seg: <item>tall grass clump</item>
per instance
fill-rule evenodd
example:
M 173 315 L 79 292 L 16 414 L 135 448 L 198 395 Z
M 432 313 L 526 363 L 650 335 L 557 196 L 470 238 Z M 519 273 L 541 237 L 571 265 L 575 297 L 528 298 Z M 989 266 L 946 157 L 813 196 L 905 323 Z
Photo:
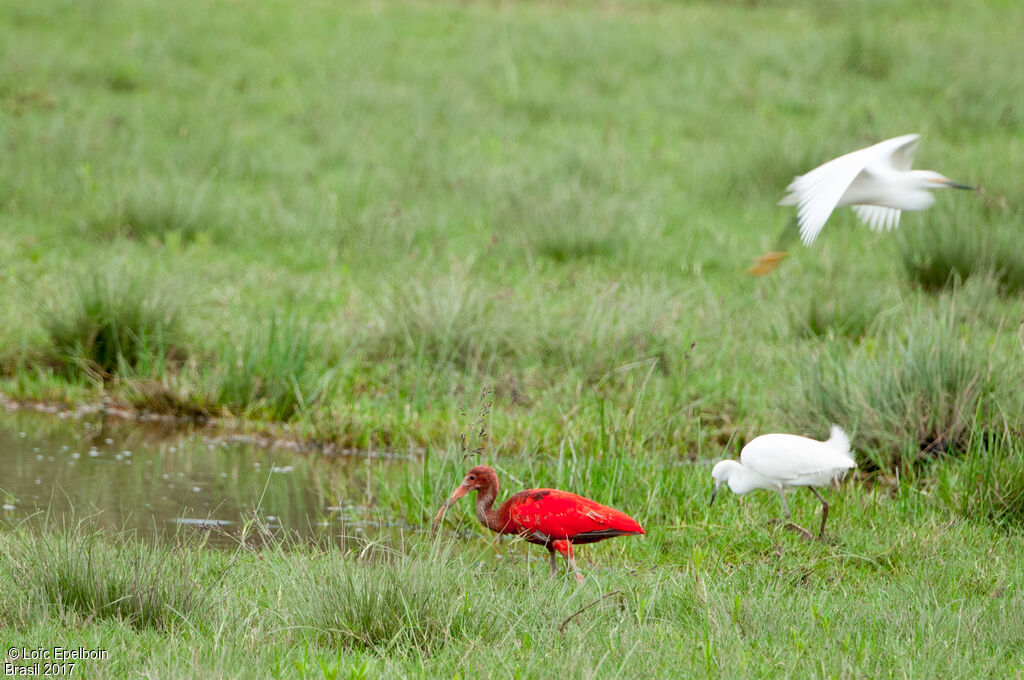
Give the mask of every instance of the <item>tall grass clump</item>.
M 120 385 L 119 395 L 141 413 L 153 413 L 171 415 L 183 420 L 204 421 L 217 411 L 219 382 L 202 379 L 203 373 L 192 364 L 177 372 L 169 372 L 158 378 L 136 378 L 124 381 Z
M 242 412 L 280 421 L 288 420 L 298 413 L 307 411 L 329 395 L 334 374 L 318 361 L 319 355 L 311 339 L 312 331 L 309 323 L 294 317 L 274 318 L 252 326 L 246 334 L 242 343 L 227 350 L 224 369 L 215 380 L 218 403 L 238 413 Z
M 526 215 L 519 214 L 519 227 L 522 231 L 526 249 L 555 262 L 563 263 L 611 256 L 625 248 L 625 240 L 615 232 L 620 224 L 629 219 L 623 207 L 604 205 L 608 203 L 594 196 L 589 200 L 552 197 L 547 201 L 540 201 L 529 209 Z M 612 215 L 597 213 L 598 205 Z
M 884 32 L 878 31 L 875 22 L 863 22 L 863 25 L 858 25 L 846 32 L 841 44 L 842 68 L 846 73 L 875 80 L 884 80 L 889 76 L 896 58 L 892 43 Z
M 998 212 L 998 207 L 977 205 L 954 207 L 948 210 L 930 212 L 927 223 L 915 223 L 900 230 L 899 241 L 903 269 L 909 281 L 927 291 L 935 293 L 977 275 L 993 278 L 1001 295 L 1015 295 L 1024 292 L 1024 255 L 1020 248 L 1020 228 L 1024 215 Z
M 471 607 L 462 578 L 456 576 L 465 570 L 465 564 L 452 569 L 452 556 L 437 546 L 425 547 L 426 555 L 408 555 L 370 546 L 361 551 L 342 555 L 340 561 L 302 560 L 292 565 L 301 575 L 290 574 L 288 580 L 292 587 L 290 612 L 295 618 L 294 624 L 308 630 L 323 643 L 365 649 L 416 648 L 425 651 L 436 649 L 449 641 L 488 633 L 489 617 Z
M 518 355 L 528 352 L 530 339 L 516 317 L 515 300 L 511 292 L 500 294 L 484 292 L 462 275 L 451 274 L 428 283 L 413 279 L 385 288 L 376 306 L 377 318 L 371 340 L 370 355 L 378 359 L 405 357 L 417 364 L 426 363 L 451 366 L 466 371 L 489 372 Z
M 850 297 L 843 297 L 822 302 L 817 296 L 811 296 L 808 306 L 802 309 L 794 306 L 791 310 L 790 324 L 794 334 L 801 338 L 821 338 L 825 339 L 846 338 L 853 340 L 859 340 L 867 335 L 882 311 L 881 303 L 874 299 Z
M 102 213 L 90 221 L 92 231 L 102 237 L 111 238 L 119 236 L 141 241 L 154 241 L 165 243 L 172 241 L 188 243 L 204 237 L 214 240 L 223 230 L 222 220 L 214 203 L 208 198 L 208 188 L 207 184 L 181 181 L 174 185 L 150 179 L 135 185 Z
M 889 333 L 877 342 L 865 342 L 851 353 L 829 344 L 798 369 L 797 382 L 784 406 L 789 418 L 800 427 L 817 430 L 834 421 L 856 431 L 855 444 L 878 452 L 873 463 L 883 468 L 913 464 L 916 460 L 950 452 L 964 452 L 977 428 L 995 423 L 1001 399 L 1005 395 L 1013 377 L 994 371 L 990 352 L 982 341 L 954 323 L 951 313 L 937 320 L 918 315 L 903 331 Z
M 647 287 L 622 287 L 615 285 L 598 293 L 589 303 L 567 310 L 553 319 L 554 323 L 543 336 L 543 355 L 548 365 L 575 370 L 588 382 L 597 382 L 619 369 L 624 370 L 642 363 L 652 365 L 663 375 L 672 372 L 690 344 L 687 337 L 679 337 L 677 325 L 686 310 L 670 292 Z
M 986 433 L 971 440 L 966 456 L 956 464 L 945 466 L 938 478 L 938 493 L 953 510 L 966 517 L 985 521 L 1002 528 L 1018 530 L 1024 528 L 1024 449 L 1017 436 L 1008 432 Z
M 138 629 L 170 629 L 180 623 L 193 623 L 203 617 L 209 604 L 205 593 L 195 580 L 187 552 L 157 546 L 127 536 L 113 536 L 79 526 L 68 529 L 39 531 L 23 528 L 17 530 L 17 540 L 8 540 L 8 548 L 0 557 L 0 573 L 20 586 L 15 595 L 3 602 L 4 618 L 12 622 L 37 623 L 40 619 L 78 617 L 89 620 L 112 619 L 124 622 Z
M 561 263 L 609 257 L 619 254 L 630 245 L 625 233 L 636 234 L 638 213 L 631 200 L 623 199 L 622 181 L 611 168 L 605 167 L 608 159 L 582 158 L 576 151 L 553 160 L 552 172 L 566 178 L 563 182 L 553 185 L 546 181 L 505 182 L 494 200 L 496 204 L 492 227 L 496 233 L 521 234 L 521 239 L 512 239 L 517 248 L 524 248 L 527 253 Z
M 139 276 L 121 273 L 97 272 L 86 276 L 71 284 L 67 297 L 62 301 L 45 306 L 43 324 L 58 362 L 67 373 L 83 375 L 95 379 L 105 379 L 115 375 L 127 375 L 143 367 L 154 368 L 172 354 L 181 355 L 181 303 L 166 290 Z

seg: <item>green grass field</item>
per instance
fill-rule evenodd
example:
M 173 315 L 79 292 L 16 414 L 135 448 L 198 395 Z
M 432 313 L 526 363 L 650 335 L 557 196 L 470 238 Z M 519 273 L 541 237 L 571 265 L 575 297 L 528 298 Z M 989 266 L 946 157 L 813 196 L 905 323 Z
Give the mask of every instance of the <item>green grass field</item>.
M 1019 556 L 1024 512 L 1024 334 L 1022 327 L 1024 192 L 1024 74 L 1019 63 L 1024 6 L 1011 1 L 639 2 L 30 2 L 0 3 L 0 393 L 12 399 L 75 403 L 110 402 L 343 446 L 426 450 L 421 477 L 375 489 L 383 512 L 423 524 L 469 466 L 463 448 L 498 467 L 507 488 L 557 485 L 624 509 L 649 529 L 644 540 L 621 539 L 586 549 L 587 585 L 546 578 L 543 555 L 517 544 L 499 561 L 482 531 L 455 547 L 414 538 L 372 558 L 278 547 L 261 556 L 182 548 L 188 579 L 153 568 L 157 617 L 107 616 L 102 598 L 57 606 L 45 574 L 88 546 L 58 531 L 2 534 L 9 574 L 35 564 L 26 583 L 4 584 L 1 613 L 14 644 L 107 643 L 114 659 L 86 674 L 309 677 L 448 676 L 1019 677 L 1024 666 Z M 797 247 L 774 275 L 755 279 L 744 272 L 775 240 L 793 211 L 776 205 L 792 176 L 847 151 L 909 131 L 923 134 L 915 165 L 985 189 L 984 193 L 942 192 L 931 211 L 904 215 L 899 233 L 876 235 L 841 209 L 812 248 Z M 708 465 L 761 432 L 783 430 L 824 438 L 832 421 L 850 430 L 864 476 L 835 492 L 830 543 L 806 543 L 768 528 L 779 502 L 767 492 L 707 509 Z M 102 542 L 102 583 L 140 562 Z M 43 540 L 72 542 L 67 559 L 17 547 Z M 801 491 L 793 510 L 809 526 L 818 503 Z M 560 621 L 605 592 L 623 591 L 587 610 L 558 633 Z M 470 503 L 448 521 L 472 527 Z M 379 583 L 389 583 L 380 600 L 360 598 Z M 172 561 L 162 550 L 143 555 L 152 564 Z
M 478 677 L 664 678 L 673 677 L 1020 677 L 1024 653 L 1019 526 L 1024 498 L 1018 486 L 1016 517 L 984 514 L 980 486 L 999 482 L 992 469 L 952 461 L 935 479 L 852 485 L 827 493 L 832 505 L 829 541 L 808 541 L 765 522 L 779 513 L 777 497 L 766 493 L 741 501 L 728 494 L 707 511 L 708 478 L 693 466 L 663 469 L 658 488 L 644 488 L 651 476 L 622 472 L 619 488 L 627 507 L 644 519 L 649 533 L 642 539 L 624 538 L 581 549 L 586 582 L 580 587 L 563 568 L 556 579 L 548 576 L 546 551 L 516 540 L 499 545 L 473 522 L 467 501 L 448 521 L 472 534 L 457 542 L 448 533 L 433 543 L 424 535 L 391 536 L 340 554 L 337 548 L 273 542 L 259 549 L 213 550 L 188 542 L 165 548 L 78 528 L 31 525 L 0 534 L 0 618 L 8 647 L 58 646 L 108 650 L 107 660 L 81 662 L 76 677 L 269 677 L 273 678 Z M 818 504 L 808 492 L 790 497 L 795 520 L 814 527 Z M 399 498 L 381 499 L 382 512 L 402 513 L 417 502 Z M 1018 474 L 1024 463 L 1024 450 L 1017 444 L 1012 464 Z M 555 480 L 553 469 L 539 474 Z

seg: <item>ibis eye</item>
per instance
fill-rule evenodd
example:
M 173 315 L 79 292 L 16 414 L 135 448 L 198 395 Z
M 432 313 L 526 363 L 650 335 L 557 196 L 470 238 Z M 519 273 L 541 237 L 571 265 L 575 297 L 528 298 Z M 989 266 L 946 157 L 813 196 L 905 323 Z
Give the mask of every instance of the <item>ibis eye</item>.
M 470 475 L 469 478 L 471 480 L 475 480 L 475 475 Z

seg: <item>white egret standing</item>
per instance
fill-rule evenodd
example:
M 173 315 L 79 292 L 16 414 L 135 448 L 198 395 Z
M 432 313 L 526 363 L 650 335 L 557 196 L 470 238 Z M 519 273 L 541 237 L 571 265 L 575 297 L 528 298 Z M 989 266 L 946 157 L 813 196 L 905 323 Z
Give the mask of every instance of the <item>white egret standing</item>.
M 780 205 L 796 205 L 800 239 L 807 245 L 811 245 L 836 207 L 851 205 L 860 220 L 875 230 L 891 230 L 899 225 L 901 211 L 918 211 L 928 209 L 936 201 L 931 191 L 944 188 L 974 190 L 969 186 L 958 183 L 934 171 L 909 169 L 921 135 L 908 134 L 883 141 L 871 146 L 845 154 L 794 178 L 787 188 L 787 195 L 780 201 Z M 763 274 L 769 271 L 783 258 L 787 243 L 761 258 L 750 273 Z
M 714 487 L 709 506 L 713 503 L 721 484 L 726 483 L 733 492 L 741 495 L 756 489 L 771 489 L 779 492 L 786 521 L 791 519 L 784 493 L 786 489 L 799 486 L 807 486 L 822 503 L 822 518 L 818 536 L 823 538 L 829 505 L 815 487 L 825 485 L 857 466 L 850 452 L 849 436 L 838 426 L 832 425 L 830 439 L 824 442 L 796 435 L 775 433 L 758 436 L 741 449 L 740 460 L 720 460 L 712 470 Z M 809 537 L 810 533 L 798 526 L 789 524 Z

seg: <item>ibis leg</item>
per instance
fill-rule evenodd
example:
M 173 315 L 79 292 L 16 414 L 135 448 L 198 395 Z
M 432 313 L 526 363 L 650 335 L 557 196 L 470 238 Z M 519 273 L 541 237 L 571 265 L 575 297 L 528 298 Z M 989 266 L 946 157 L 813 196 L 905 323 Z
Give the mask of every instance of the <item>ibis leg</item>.
M 552 576 L 555 576 L 557 573 L 556 556 L 556 552 L 553 546 L 549 542 L 546 546 L 549 552 L 550 556 L 550 571 Z
M 817 489 L 812 486 L 808 486 L 808 487 L 820 501 L 822 505 L 822 518 L 818 536 L 819 539 L 824 537 L 824 531 L 829 509 L 829 504 L 820 493 Z
M 574 554 L 571 542 L 567 541 L 567 557 L 568 563 L 579 583 L 584 583 L 584 578 L 574 560 Z

